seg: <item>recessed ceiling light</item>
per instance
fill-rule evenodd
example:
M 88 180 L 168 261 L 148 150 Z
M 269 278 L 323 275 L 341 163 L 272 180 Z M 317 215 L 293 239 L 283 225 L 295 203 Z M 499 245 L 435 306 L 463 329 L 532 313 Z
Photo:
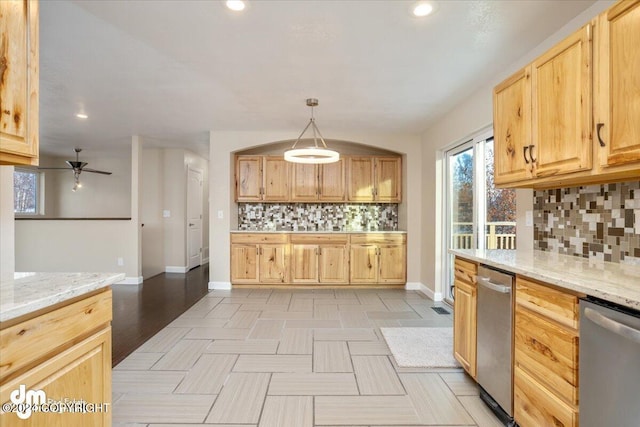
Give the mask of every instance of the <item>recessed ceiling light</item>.
M 246 6 L 245 1 L 241 0 L 227 0 L 226 3 L 227 8 L 228 8 L 234 11 L 240 11 L 244 10 Z
M 417 17 L 423 17 L 428 15 L 432 13 L 433 12 L 435 8 L 433 3 L 431 2 L 419 1 L 421 2 L 416 3 L 413 8 L 412 11 L 413 15 Z
M 87 119 L 88 117 L 89 116 L 83 113 L 77 113 L 76 116 L 77 118 L 82 119 Z

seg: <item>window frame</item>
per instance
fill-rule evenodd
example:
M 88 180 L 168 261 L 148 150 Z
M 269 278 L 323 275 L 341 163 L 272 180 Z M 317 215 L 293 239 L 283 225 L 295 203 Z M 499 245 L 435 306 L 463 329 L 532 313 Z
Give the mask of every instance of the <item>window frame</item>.
M 29 168 L 16 166 L 14 169 L 14 175 L 16 172 L 27 173 L 36 175 L 35 186 L 36 186 L 35 195 L 35 212 L 19 212 L 15 211 L 15 183 L 13 187 L 14 195 L 13 197 L 14 203 L 14 217 L 32 217 L 44 215 L 44 194 L 45 176 L 44 172 L 37 169 L 33 169 Z

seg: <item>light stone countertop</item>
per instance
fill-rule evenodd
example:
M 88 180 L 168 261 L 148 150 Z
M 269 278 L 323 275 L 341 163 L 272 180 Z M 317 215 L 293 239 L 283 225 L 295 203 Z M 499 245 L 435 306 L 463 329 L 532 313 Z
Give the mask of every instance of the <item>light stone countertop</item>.
M 59 303 L 108 286 L 125 278 L 124 273 L 15 273 L 14 279 L 0 282 L 0 322 L 4 322 Z
M 380 230 L 376 231 L 360 230 L 350 230 L 348 231 L 344 230 L 340 231 L 320 230 L 317 231 L 313 230 L 307 230 L 309 231 L 301 230 L 296 231 L 286 230 L 231 230 L 231 233 L 254 233 L 258 234 L 273 233 L 296 234 L 381 234 L 405 234 L 408 232 L 404 230 Z
M 640 266 L 599 261 L 542 251 L 527 252 L 512 250 L 490 250 L 450 249 L 449 253 L 471 260 L 564 288 L 622 305 L 633 309 L 640 310 Z

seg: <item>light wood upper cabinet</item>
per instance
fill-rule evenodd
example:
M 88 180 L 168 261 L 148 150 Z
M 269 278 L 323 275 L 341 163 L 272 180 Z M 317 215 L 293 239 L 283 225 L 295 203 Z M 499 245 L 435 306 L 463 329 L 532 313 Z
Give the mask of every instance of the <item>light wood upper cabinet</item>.
M 596 125 L 595 133 L 600 153 L 600 166 L 603 172 L 637 169 L 628 177 L 637 179 L 640 175 L 640 133 L 640 1 L 634 0 L 618 3 L 600 16 L 597 22 L 596 40 L 597 70 L 598 79 L 596 93 L 597 98 Z
M 529 159 L 534 165 L 534 173 L 537 178 L 592 169 L 592 141 L 591 137 L 592 95 L 592 53 L 591 38 L 592 26 L 589 24 L 555 46 L 532 63 L 531 68 L 532 98 L 532 144 L 528 152 Z
M 341 158 L 338 162 L 319 165 L 319 200 L 327 202 L 340 202 L 345 200 L 345 161 Z
M 401 200 L 401 193 L 402 183 L 401 174 L 401 157 L 382 157 L 368 156 L 366 157 L 349 157 L 347 161 L 348 167 L 348 183 L 347 187 L 348 197 L 348 201 L 359 202 L 370 202 L 399 203 Z
M 348 200 L 356 202 L 366 202 L 373 201 L 375 197 L 375 186 L 374 167 L 375 161 L 373 157 L 349 157 L 347 161 L 348 167 Z
M 531 70 L 529 66 L 518 72 L 495 88 L 493 93 L 494 135 L 494 157 L 495 161 L 494 174 L 494 180 L 497 185 L 530 179 L 532 175 L 532 164 L 528 157 L 531 141 Z
M 262 200 L 262 191 L 263 175 L 262 168 L 263 158 L 260 156 L 238 156 L 236 159 L 236 200 L 242 202 L 258 201 Z
M 344 162 L 341 158 L 338 162 L 318 165 L 293 163 L 291 166 L 292 175 L 291 180 L 291 201 L 308 202 L 320 201 L 331 202 L 339 202 L 345 200 L 345 179 Z
M 264 157 L 263 174 L 263 200 L 268 201 L 285 201 L 289 199 L 289 175 L 290 163 L 285 161 L 283 157 L 275 156 Z
M 30 1 L 0 1 L 0 164 L 17 165 L 37 165 L 39 150 L 38 110 L 39 82 L 39 6 L 36 0 Z
M 465 370 L 474 378 L 476 377 L 476 358 L 477 340 L 476 336 L 477 326 L 477 286 L 476 282 L 477 270 L 477 264 L 456 257 L 454 264 L 454 356 L 460 363 Z

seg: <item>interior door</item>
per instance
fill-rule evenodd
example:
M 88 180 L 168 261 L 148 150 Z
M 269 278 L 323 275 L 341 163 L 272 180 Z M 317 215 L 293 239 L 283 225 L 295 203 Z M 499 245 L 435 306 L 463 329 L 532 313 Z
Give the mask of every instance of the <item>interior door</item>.
M 188 168 L 187 193 L 187 218 L 188 222 L 187 231 L 188 267 L 190 270 L 202 264 L 202 221 L 203 201 L 202 172 L 196 169 Z

